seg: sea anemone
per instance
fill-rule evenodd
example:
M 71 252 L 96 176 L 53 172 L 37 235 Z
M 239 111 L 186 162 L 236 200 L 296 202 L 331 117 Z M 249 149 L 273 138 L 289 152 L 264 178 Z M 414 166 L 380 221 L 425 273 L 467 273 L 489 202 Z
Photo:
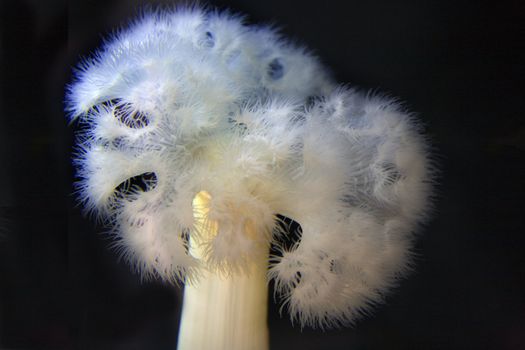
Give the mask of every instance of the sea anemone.
M 193 8 L 147 13 L 126 29 L 115 34 L 97 54 L 81 63 L 67 92 L 67 112 L 80 123 L 75 161 L 78 168 L 78 194 L 85 208 L 111 226 L 117 249 L 144 278 L 158 278 L 171 283 L 187 282 L 179 343 L 179 349 L 267 349 L 266 306 L 268 281 L 273 279 L 277 295 L 296 323 L 324 327 L 349 324 L 366 313 L 409 268 L 413 233 L 428 211 L 432 174 L 427 147 L 415 120 L 394 100 L 377 95 L 365 95 L 351 88 L 337 87 L 326 70 L 311 53 L 284 40 L 271 28 L 244 25 L 240 16 Z M 291 235 L 283 218 L 291 219 L 300 225 L 300 237 L 292 246 L 283 244 L 282 236 Z

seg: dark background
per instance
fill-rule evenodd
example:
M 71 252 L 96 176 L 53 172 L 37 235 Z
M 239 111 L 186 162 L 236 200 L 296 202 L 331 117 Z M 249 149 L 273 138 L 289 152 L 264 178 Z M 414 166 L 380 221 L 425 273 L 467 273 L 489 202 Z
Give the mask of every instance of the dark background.
M 341 82 L 398 96 L 420 117 L 433 144 L 441 172 L 433 217 L 422 231 L 417 243 L 417 269 L 370 317 L 347 329 L 325 331 L 293 328 L 285 314 L 281 319 L 276 306 L 269 307 L 271 349 L 525 349 L 525 190 L 525 136 L 523 79 L 525 68 L 525 6 L 523 1 L 296 1 L 211 1 L 212 5 L 248 14 L 249 23 L 277 23 L 284 34 L 313 49 Z M 0 349 L 175 349 L 181 298 L 180 289 L 154 282 L 142 283 L 108 246 L 102 227 L 82 215 L 71 192 L 74 178 L 70 157 L 75 125 L 67 125 L 63 111 L 64 85 L 71 80 L 71 67 L 99 46 L 102 37 L 134 16 L 141 1 L 53 1 L 3 1 L 1 6 L 0 195 Z

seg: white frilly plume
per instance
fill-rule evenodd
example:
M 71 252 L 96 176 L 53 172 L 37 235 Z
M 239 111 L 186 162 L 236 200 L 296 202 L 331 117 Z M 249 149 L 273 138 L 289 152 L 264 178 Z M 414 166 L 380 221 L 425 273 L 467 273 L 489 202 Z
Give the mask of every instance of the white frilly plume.
M 304 325 L 328 326 L 348 323 L 367 313 L 371 305 L 382 300 L 385 293 L 409 267 L 413 233 L 428 211 L 432 174 L 426 146 L 415 122 L 398 104 L 384 97 L 363 95 L 351 89 L 337 88 L 319 62 L 303 48 L 294 47 L 269 28 L 246 26 L 238 16 L 183 7 L 173 12 L 157 12 L 144 15 L 129 28 L 118 33 L 92 58 L 82 62 L 68 91 L 68 112 L 82 125 L 75 160 L 78 167 L 78 193 L 87 210 L 105 219 L 113 228 L 118 248 L 142 275 L 175 282 L 192 277 L 199 262 L 187 253 L 188 234 L 200 235 L 193 228 L 192 200 L 200 190 L 211 194 L 209 219 L 218 223 L 219 233 L 207 243 L 207 262 L 218 269 L 236 271 L 257 251 L 257 246 L 280 245 L 277 214 L 291 218 L 300 224 L 303 235 L 294 247 L 276 247 L 282 254 L 271 257 L 269 274 L 293 319 Z M 245 235 L 247 224 L 258 235 Z M 140 187 L 129 179 L 142 176 Z

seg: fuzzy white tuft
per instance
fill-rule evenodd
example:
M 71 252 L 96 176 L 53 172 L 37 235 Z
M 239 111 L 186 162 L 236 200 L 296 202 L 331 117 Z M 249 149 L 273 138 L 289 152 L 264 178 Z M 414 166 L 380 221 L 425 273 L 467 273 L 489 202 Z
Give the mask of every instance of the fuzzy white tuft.
M 287 195 L 289 215 L 302 225 L 301 242 L 291 251 L 284 251 L 282 259 L 277 258 L 270 274 L 284 298 L 292 317 L 302 324 L 326 326 L 351 322 L 368 311 L 371 305 L 381 301 L 385 293 L 407 269 L 410 256 L 412 233 L 426 213 L 430 186 L 431 173 L 424 144 L 411 117 L 402 112 L 394 102 L 378 97 L 366 97 L 350 90 L 339 90 L 315 104 L 305 115 L 302 136 L 302 172 L 294 180 Z
M 192 9 L 146 15 L 127 30 L 120 32 L 92 59 L 82 64 L 68 93 L 68 111 L 83 124 L 76 160 L 79 170 L 79 194 L 87 209 L 110 221 L 123 255 L 145 276 L 154 276 L 173 282 L 192 276 L 199 262 L 187 253 L 188 233 L 205 246 L 207 265 L 232 272 L 241 269 L 263 245 L 276 244 L 277 213 L 292 218 L 302 227 L 301 240 L 292 248 L 278 247 L 283 256 L 273 257 L 269 273 L 292 316 L 302 324 L 326 326 L 351 322 L 368 311 L 371 304 L 381 301 L 385 293 L 407 269 L 413 232 L 427 211 L 431 175 L 425 144 L 412 119 L 390 100 L 379 97 L 368 97 L 348 89 L 336 90 L 325 69 L 303 49 L 293 47 L 268 28 L 246 26 L 235 16 Z M 210 194 L 209 221 L 218 224 L 218 234 L 205 240 L 194 227 L 192 200 L 202 190 Z M 310 108 L 303 107 L 312 96 L 317 96 Z M 141 176 L 142 180 L 134 186 L 132 179 Z

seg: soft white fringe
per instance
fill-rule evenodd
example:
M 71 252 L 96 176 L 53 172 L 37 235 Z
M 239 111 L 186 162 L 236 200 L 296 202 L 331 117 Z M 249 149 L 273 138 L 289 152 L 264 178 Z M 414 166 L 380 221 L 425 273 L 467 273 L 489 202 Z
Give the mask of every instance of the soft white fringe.
M 194 277 L 198 261 L 188 254 L 187 235 L 193 228 L 192 200 L 200 190 L 211 194 L 210 219 L 219 223 L 219 234 L 207 243 L 207 263 L 227 272 L 241 269 L 259 244 L 276 244 L 277 213 L 292 218 L 302 226 L 301 241 L 293 248 L 278 247 L 284 254 L 272 258 L 269 273 L 292 318 L 302 325 L 328 326 L 348 323 L 367 313 L 371 305 L 381 301 L 385 293 L 409 267 L 413 233 L 428 211 L 432 172 L 425 143 L 413 118 L 392 100 L 378 96 L 366 96 L 351 89 L 337 88 L 319 62 L 304 49 L 292 46 L 270 28 L 244 26 L 239 17 L 193 8 L 183 8 L 175 11 L 146 14 L 129 28 L 118 33 L 92 58 L 82 62 L 68 91 L 68 112 L 82 124 L 75 161 L 78 167 L 78 193 L 86 208 L 109 221 L 116 236 L 116 246 L 144 277 L 157 277 L 172 282 Z M 125 193 L 116 193 L 129 178 L 151 172 L 156 178 L 144 182 L 145 188 L 131 188 Z M 244 233 L 245 225 L 253 225 L 258 237 L 247 237 Z

